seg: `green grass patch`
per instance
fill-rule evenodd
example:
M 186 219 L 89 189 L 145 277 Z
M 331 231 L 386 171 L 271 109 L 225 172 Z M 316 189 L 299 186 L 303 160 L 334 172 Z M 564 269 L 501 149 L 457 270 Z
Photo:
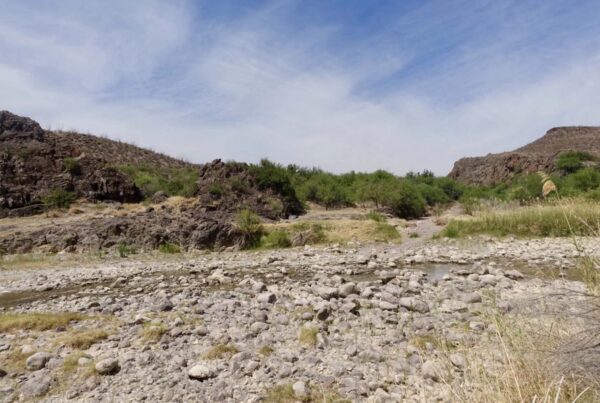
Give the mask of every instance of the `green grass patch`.
M 77 199 L 75 193 L 66 191 L 61 189 L 54 189 L 46 196 L 42 200 L 45 206 L 50 209 L 65 209 L 69 208 L 72 203 Z
M 161 253 L 168 254 L 177 254 L 181 253 L 181 247 L 175 243 L 171 243 L 167 242 L 168 243 L 164 243 L 159 246 L 159 250 Z
M 526 237 L 557 237 L 580 236 L 594 236 L 600 232 L 600 208 L 599 204 L 575 203 L 560 205 L 542 205 L 518 208 L 517 210 L 489 212 L 482 213 L 470 219 L 452 219 L 439 235 L 453 238 L 479 234 L 487 234 L 497 236 L 505 236 L 510 235 Z
M 129 176 L 140 189 L 145 197 L 149 197 L 160 191 L 164 192 L 171 196 L 193 197 L 197 191 L 197 183 L 199 175 L 198 169 L 194 167 L 172 168 L 157 168 L 149 166 L 139 165 L 123 165 L 116 168 L 120 171 Z
M 270 231 L 261 239 L 260 246 L 268 249 L 272 249 L 287 248 L 292 246 L 292 242 L 289 235 L 285 230 L 281 229 L 275 229 Z
M 366 218 L 379 223 L 385 223 L 386 221 L 386 217 L 382 214 L 378 212 L 374 211 L 370 211 L 366 214 Z

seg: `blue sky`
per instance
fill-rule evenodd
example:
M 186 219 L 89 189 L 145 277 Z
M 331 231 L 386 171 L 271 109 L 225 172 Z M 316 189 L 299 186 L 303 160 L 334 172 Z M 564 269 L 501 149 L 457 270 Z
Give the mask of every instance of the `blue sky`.
M 0 0 L 0 108 L 33 117 L 45 127 L 106 135 L 200 163 L 217 158 L 254 162 L 265 156 L 278 162 L 320 167 L 334 171 L 386 169 L 401 174 L 409 170 L 431 169 L 445 175 L 458 157 L 513 149 L 540 136 L 550 127 L 562 125 L 600 125 L 600 2 L 592 0 L 572 1 L 445 0 L 435 1 L 158 1 Z

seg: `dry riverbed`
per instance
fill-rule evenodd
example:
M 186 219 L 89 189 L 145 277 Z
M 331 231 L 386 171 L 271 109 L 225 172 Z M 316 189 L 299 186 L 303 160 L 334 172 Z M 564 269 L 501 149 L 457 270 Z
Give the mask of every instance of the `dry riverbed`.
M 585 288 L 574 269 L 581 254 L 570 240 L 477 240 L 453 241 L 441 240 L 400 245 L 387 244 L 310 247 L 258 252 L 224 252 L 156 260 L 137 257 L 101 261 L 88 265 L 30 269 L 1 269 L 0 273 L 0 402 L 40 400 L 51 402 L 67 401 L 122 402 L 133 401 L 238 401 L 243 402 L 284 401 L 465 401 L 481 392 L 472 374 L 474 364 L 492 372 L 503 360 L 498 354 L 499 321 L 525 317 L 537 321 L 543 314 L 562 321 L 577 315 Z M 580 241 L 587 251 L 600 251 L 598 238 Z

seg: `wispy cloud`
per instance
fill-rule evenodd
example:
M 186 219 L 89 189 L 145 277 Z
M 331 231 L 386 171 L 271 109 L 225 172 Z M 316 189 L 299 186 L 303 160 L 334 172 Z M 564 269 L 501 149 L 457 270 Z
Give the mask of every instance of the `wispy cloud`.
M 189 2 L 65 2 L 7 3 L 0 17 L 0 107 L 31 116 L 52 127 L 74 128 L 117 137 L 199 162 L 217 158 L 255 161 L 264 156 L 281 162 L 316 165 L 333 171 L 387 169 L 400 173 L 428 168 L 445 174 L 457 157 L 513 148 L 535 138 L 554 125 L 600 123 L 595 105 L 600 101 L 600 72 L 596 67 L 600 58 L 600 27 L 594 2 L 582 2 L 563 11 L 562 3 L 484 2 L 476 8 L 471 1 L 416 2 L 407 7 L 378 10 L 364 27 L 349 26 L 357 20 L 299 15 L 304 2 L 270 3 L 258 10 L 243 9 L 216 19 L 209 10 Z

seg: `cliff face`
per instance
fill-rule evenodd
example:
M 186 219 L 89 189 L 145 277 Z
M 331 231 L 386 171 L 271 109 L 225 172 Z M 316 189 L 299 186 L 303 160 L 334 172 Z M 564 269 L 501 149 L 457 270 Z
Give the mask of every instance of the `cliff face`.
M 561 153 L 568 151 L 583 151 L 600 156 L 600 127 L 585 127 L 560 127 L 551 129 L 541 138 L 514 151 L 478 157 L 463 158 L 457 161 L 448 176 L 463 183 L 486 186 L 509 180 L 517 174 L 537 172 L 541 170 L 550 171 L 554 169 L 556 160 Z

